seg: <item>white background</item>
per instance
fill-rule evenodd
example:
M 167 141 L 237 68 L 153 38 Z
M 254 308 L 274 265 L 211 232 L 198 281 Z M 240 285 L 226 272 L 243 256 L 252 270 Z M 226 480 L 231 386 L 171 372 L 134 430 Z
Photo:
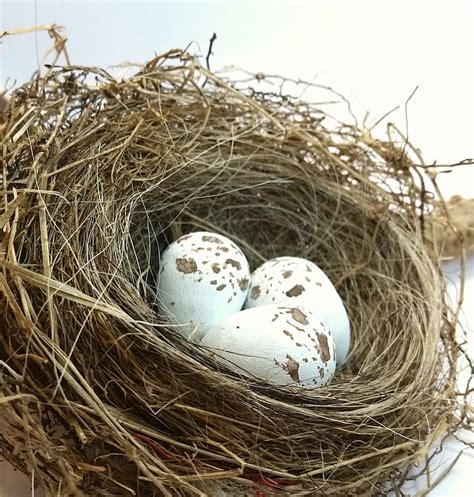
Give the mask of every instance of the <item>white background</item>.
M 358 118 L 369 112 L 374 121 L 396 105 L 401 107 L 388 118 L 406 133 L 405 102 L 414 89 L 419 88 L 408 104 L 408 133 L 411 141 L 421 150 L 426 161 L 447 164 L 474 156 L 474 74 L 473 8 L 471 2 L 361 2 L 357 1 L 305 2 L 200 2 L 160 2 L 38 1 L 1 1 L 1 30 L 56 22 L 67 28 L 68 50 L 73 63 L 108 67 L 125 61 L 142 62 L 171 48 L 190 46 L 190 52 L 205 54 L 213 31 L 217 34 L 211 66 L 215 70 L 231 65 L 269 74 L 276 73 L 332 86 L 348 97 Z M 37 67 L 38 59 L 51 44 L 46 32 L 5 38 L 1 46 L 0 86 L 24 82 Z M 472 495 L 473 482 L 470 469 L 474 451 L 463 454 L 451 473 L 430 495 L 439 497 Z M 439 179 L 445 195 L 461 194 L 466 197 L 474 197 L 474 168 L 462 167 Z M 464 320 L 468 327 L 472 325 L 474 264 L 472 256 L 469 263 Z M 27 485 L 2 490 L 8 479 L 0 480 L 0 497 L 27 496 Z M 444 269 L 452 282 L 451 291 L 455 295 L 459 272 L 453 262 Z M 441 469 L 457 454 L 460 446 L 453 443 L 439 462 Z M 7 473 L 6 466 L 0 465 L 0 473 Z M 384 133 L 382 124 L 378 133 Z

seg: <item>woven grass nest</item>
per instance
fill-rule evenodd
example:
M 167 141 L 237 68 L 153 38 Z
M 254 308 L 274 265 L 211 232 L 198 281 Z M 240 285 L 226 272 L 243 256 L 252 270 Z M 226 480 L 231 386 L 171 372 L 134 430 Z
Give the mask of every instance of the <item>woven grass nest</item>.
M 216 76 L 184 51 L 174 50 L 157 57 L 125 79 L 116 79 L 100 68 L 54 67 L 14 91 L 1 123 L 2 163 L 0 229 L 0 454 L 33 478 L 46 495 L 98 496 L 103 495 L 258 495 L 378 495 L 402 488 L 416 463 L 420 472 L 427 471 L 431 448 L 462 427 L 471 428 L 466 396 L 456 386 L 463 349 L 454 336 L 458 312 L 447 305 L 436 243 L 430 240 L 427 214 L 435 201 L 435 170 L 412 161 L 407 144 L 376 140 L 366 130 L 353 125 L 325 126 L 326 115 L 319 106 L 276 92 L 256 92 L 254 82 L 241 83 Z M 267 259 L 282 255 L 302 256 L 315 262 L 331 277 L 347 306 L 353 332 L 350 356 L 330 385 L 310 391 L 273 386 L 226 370 L 197 345 L 186 341 L 158 315 L 154 287 L 160 252 L 180 235 L 197 230 L 215 231 L 234 239 L 243 249 L 253 268 Z

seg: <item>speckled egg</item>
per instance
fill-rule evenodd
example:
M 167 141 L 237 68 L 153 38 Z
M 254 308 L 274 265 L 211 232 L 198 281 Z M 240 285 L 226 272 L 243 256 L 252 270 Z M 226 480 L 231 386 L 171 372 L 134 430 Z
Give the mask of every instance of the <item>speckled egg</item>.
M 248 309 L 273 303 L 291 306 L 296 305 L 311 311 L 320 318 L 331 331 L 336 347 L 337 364 L 342 364 L 346 359 L 349 351 L 351 331 L 349 321 L 345 307 L 339 295 L 330 280 L 318 266 L 307 260 L 295 257 L 279 257 L 266 262 L 256 269 L 251 276 L 249 292 L 243 308 Z
M 326 385 L 333 377 L 336 366 L 334 344 L 331 334 L 324 324 L 311 312 L 299 307 L 289 307 L 271 304 L 239 312 L 226 318 L 218 324 L 210 328 L 200 343 L 210 349 L 219 359 L 236 372 L 249 375 L 277 385 L 292 385 L 310 388 Z
M 240 249 L 229 239 L 219 234 L 207 232 L 195 232 L 181 237 L 170 245 L 162 254 L 158 276 L 158 284 L 157 295 L 160 313 L 168 318 L 172 323 L 182 325 L 178 328 L 186 335 L 192 334 L 192 338 L 199 338 L 208 326 L 215 324 L 227 316 L 241 310 L 247 294 L 250 275 L 248 261 Z

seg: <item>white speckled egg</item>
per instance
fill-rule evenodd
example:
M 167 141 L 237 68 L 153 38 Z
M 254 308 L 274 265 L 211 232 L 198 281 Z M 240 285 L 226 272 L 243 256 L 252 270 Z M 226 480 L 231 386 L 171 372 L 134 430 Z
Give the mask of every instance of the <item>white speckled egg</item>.
M 273 303 L 291 306 L 299 306 L 311 311 L 321 319 L 332 333 L 336 348 L 337 364 L 341 364 L 347 359 L 350 343 L 350 326 L 346 310 L 340 297 L 330 280 L 320 268 L 310 261 L 295 257 L 279 257 L 265 262 L 252 273 L 250 281 L 250 286 L 244 308 L 249 309 L 254 307 Z
M 228 367 L 241 374 L 247 374 L 277 385 L 294 385 L 309 388 L 326 385 L 333 377 L 336 366 L 334 344 L 331 334 L 322 322 L 311 312 L 299 307 L 290 307 L 272 304 L 242 311 L 228 317 L 215 326 L 211 327 L 200 343 L 210 348 Z
M 172 323 L 181 325 L 180 330 L 186 335 L 196 331 L 196 338 L 205 331 L 206 327 L 220 321 L 227 316 L 241 310 L 247 294 L 250 275 L 248 261 L 240 249 L 229 239 L 219 234 L 207 232 L 196 232 L 181 237 L 170 245 L 162 254 L 158 276 L 157 296 L 159 304 L 160 313 L 167 317 Z

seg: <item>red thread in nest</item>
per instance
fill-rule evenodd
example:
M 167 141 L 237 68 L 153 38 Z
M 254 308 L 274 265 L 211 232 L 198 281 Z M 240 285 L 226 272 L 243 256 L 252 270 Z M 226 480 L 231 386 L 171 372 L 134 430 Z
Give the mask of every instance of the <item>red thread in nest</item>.
M 179 460 L 164 449 L 156 442 L 148 437 L 145 436 L 140 434 L 134 433 L 133 436 L 135 439 L 140 441 L 144 443 L 155 451 L 161 455 L 166 459 L 171 461 L 175 461 Z

